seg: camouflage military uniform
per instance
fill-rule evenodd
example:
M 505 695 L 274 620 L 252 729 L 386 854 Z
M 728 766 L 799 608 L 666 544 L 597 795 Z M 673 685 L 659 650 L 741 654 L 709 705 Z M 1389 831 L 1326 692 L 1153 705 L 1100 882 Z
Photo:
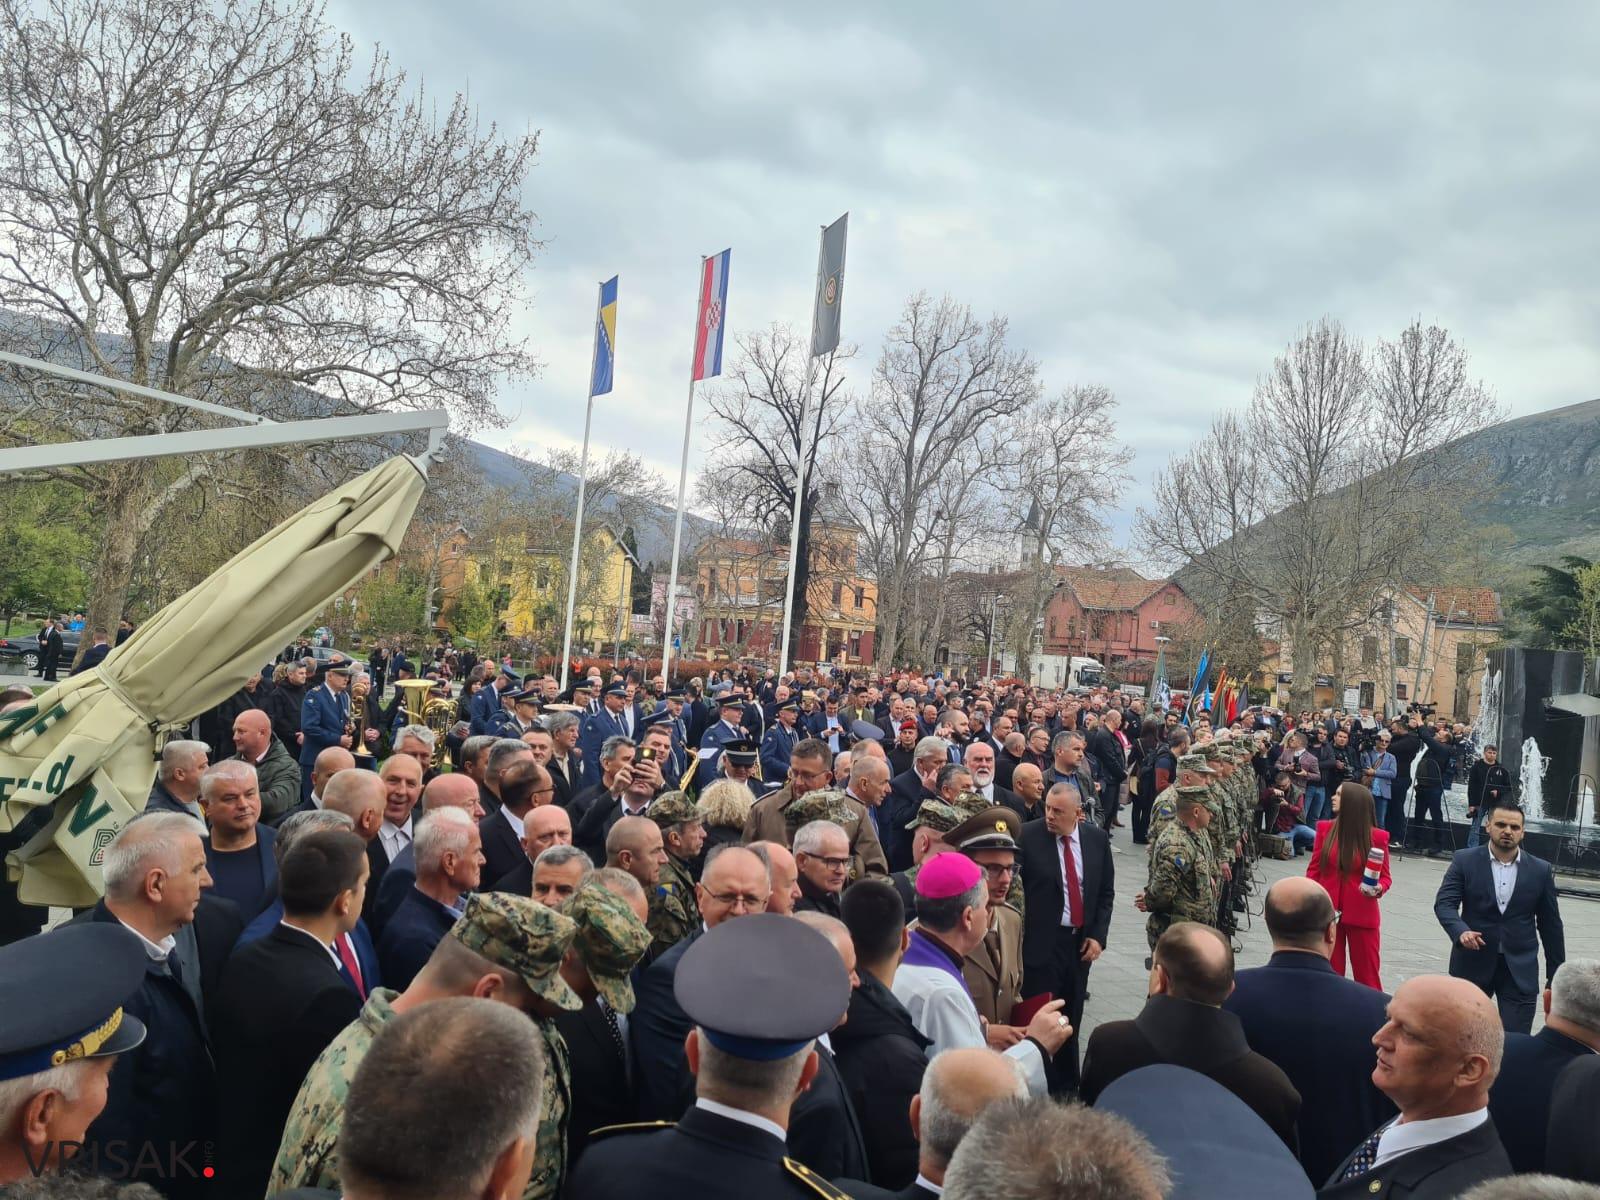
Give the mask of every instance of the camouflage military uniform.
M 560 1194 L 564 1181 L 566 1165 L 566 1126 L 571 1104 L 571 1070 L 569 1054 L 563 1038 L 552 1019 L 537 1019 L 533 1021 L 544 1042 L 547 1059 L 547 1068 L 543 1077 L 540 1114 L 536 1135 L 537 1153 L 530 1178 L 523 1192 L 523 1200 L 550 1200 Z
M 393 1017 L 391 1002 L 399 993 L 379 987 L 371 992 L 358 1018 L 337 1035 L 314 1062 L 297 1095 L 284 1130 L 267 1190 L 268 1195 L 297 1188 L 341 1189 L 336 1145 L 342 1126 L 345 1097 L 355 1073 L 378 1031 Z
M 686 866 L 669 852 L 657 886 L 650 896 L 648 926 L 653 939 L 650 949 L 652 957 L 658 956 L 700 927 L 701 919 L 697 903 L 694 880 Z
M 1188 920 L 1215 926 L 1220 893 L 1221 876 L 1213 859 L 1209 840 L 1203 831 L 1193 831 L 1177 820 L 1165 826 L 1153 845 L 1151 875 L 1145 891 L 1145 903 L 1148 910 L 1147 937 L 1152 948 L 1162 932 L 1176 921 Z
M 341 1188 L 336 1150 L 349 1084 L 378 1031 L 390 1020 L 396 992 L 382 988 L 373 990 L 357 1019 L 335 1038 L 312 1065 L 291 1109 L 268 1186 L 268 1194 L 306 1186 L 337 1191 Z M 559 975 L 559 968 L 578 931 L 572 920 L 527 898 L 498 892 L 470 895 L 463 914 L 446 935 L 488 961 L 516 973 L 537 996 L 568 1011 L 580 1008 L 582 1002 Z M 546 1074 L 546 1090 L 559 1069 L 565 1090 L 568 1072 L 564 1043 L 559 1058 L 552 1052 Z M 555 1196 L 560 1184 L 559 1173 L 552 1188 L 528 1195 Z M 561 1116 L 565 1117 L 565 1100 L 559 1100 Z

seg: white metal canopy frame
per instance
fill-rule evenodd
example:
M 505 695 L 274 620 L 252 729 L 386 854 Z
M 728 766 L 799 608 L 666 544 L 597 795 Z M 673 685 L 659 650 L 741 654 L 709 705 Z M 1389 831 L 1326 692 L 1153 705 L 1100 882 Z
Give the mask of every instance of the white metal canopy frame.
M 175 404 L 235 421 L 236 425 L 171 433 L 40 444 L 0 449 L 0 474 L 126 460 L 320 442 L 367 439 L 394 434 L 428 432 L 428 447 L 420 458 L 427 462 L 438 458 L 448 426 L 448 415 L 442 410 L 374 413 L 277 422 L 260 415 L 0 350 L 0 362 L 112 390 Z

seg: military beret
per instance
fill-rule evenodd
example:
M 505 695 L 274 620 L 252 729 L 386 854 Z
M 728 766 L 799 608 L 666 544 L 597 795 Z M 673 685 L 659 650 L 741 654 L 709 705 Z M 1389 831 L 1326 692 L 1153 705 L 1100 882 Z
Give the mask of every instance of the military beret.
M 944 852 L 927 859 L 919 866 L 915 882 L 916 895 L 920 898 L 943 899 L 969 892 L 983 877 L 981 869 L 964 854 Z
M 828 820 L 843 825 L 855 815 L 849 804 L 848 797 L 841 789 L 827 788 L 811 792 L 800 799 L 792 802 L 784 811 L 785 823 L 793 829 L 814 820 Z
M 0 949 L 0 1082 L 21 1078 L 72 1062 L 118 1054 L 141 1045 L 147 1031 L 138 1018 L 124 1011 L 122 1004 L 137 992 L 146 973 L 147 954 L 137 935 L 115 922 L 94 922 L 37 934 Z
M 651 945 L 652 936 L 646 926 L 623 899 L 596 882 L 591 881 L 581 886 L 560 910 L 576 925 L 574 944 L 599 994 L 614 1011 L 626 1014 L 633 1010 L 635 999 L 629 975 Z
M 732 1056 L 751 1061 L 772 1061 L 796 1055 L 818 1037 L 836 1026 L 848 1007 L 851 989 L 841 956 L 827 937 L 799 921 L 773 913 L 757 913 L 724 922 L 695 939 L 681 959 L 674 980 L 674 995 L 680 1007 L 715 1047 Z
M 970 817 L 945 834 L 943 841 L 963 851 L 973 851 L 987 849 L 1018 849 L 1016 836 L 1020 829 L 1020 819 L 1011 808 L 1003 806 L 991 806 L 980 813 Z
M 465 947 L 500 966 L 517 973 L 534 993 L 564 1009 L 574 1012 L 582 1007 L 582 1001 L 559 975 L 560 966 L 577 932 L 575 923 L 563 914 L 525 897 L 507 893 L 491 892 L 468 895 L 464 915 L 451 927 L 450 934 Z
M 906 823 L 905 829 L 914 829 L 924 826 L 943 834 L 957 827 L 965 818 L 966 814 L 941 800 L 924 799 L 912 820 Z
M 663 793 L 650 803 L 643 815 L 653 821 L 664 830 L 669 827 L 703 819 L 702 814 L 695 802 L 683 792 L 674 790 Z

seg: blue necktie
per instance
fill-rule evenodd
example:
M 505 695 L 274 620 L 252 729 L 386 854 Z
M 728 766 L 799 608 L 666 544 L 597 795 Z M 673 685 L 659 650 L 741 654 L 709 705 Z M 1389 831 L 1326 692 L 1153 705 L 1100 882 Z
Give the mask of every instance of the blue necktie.
M 1340 1182 L 1356 1178 L 1371 1170 L 1377 1155 L 1379 1141 L 1383 1133 L 1388 1127 L 1387 1123 L 1366 1139 L 1355 1152 L 1340 1178 Z

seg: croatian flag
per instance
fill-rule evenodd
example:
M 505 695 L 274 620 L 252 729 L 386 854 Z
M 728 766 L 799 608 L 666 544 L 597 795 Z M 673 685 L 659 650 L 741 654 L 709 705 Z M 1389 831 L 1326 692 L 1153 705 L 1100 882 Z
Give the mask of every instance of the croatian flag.
M 725 323 L 730 249 L 703 260 L 692 378 L 697 381 L 720 374 Z

